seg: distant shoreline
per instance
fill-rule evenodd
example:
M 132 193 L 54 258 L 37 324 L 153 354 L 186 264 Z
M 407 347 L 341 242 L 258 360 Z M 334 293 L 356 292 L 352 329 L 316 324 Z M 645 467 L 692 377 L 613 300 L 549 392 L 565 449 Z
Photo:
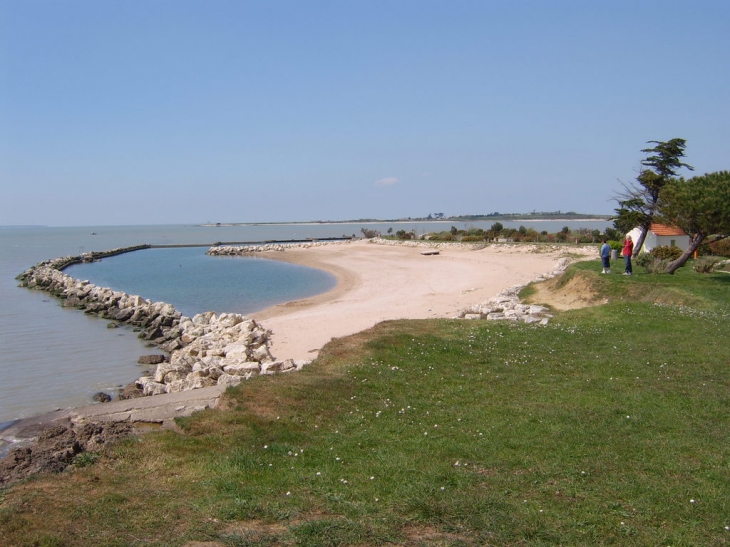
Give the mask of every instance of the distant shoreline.
M 577 218 L 506 218 L 502 217 L 471 219 L 410 219 L 388 220 L 356 220 L 334 221 L 278 222 L 225 223 L 208 223 L 198 224 L 199 227 L 207 227 L 262 226 L 306 226 L 329 225 L 352 224 L 408 224 L 421 223 L 448 224 L 456 222 L 571 222 L 609 222 L 611 217 L 607 216 L 606 218 L 595 217 Z

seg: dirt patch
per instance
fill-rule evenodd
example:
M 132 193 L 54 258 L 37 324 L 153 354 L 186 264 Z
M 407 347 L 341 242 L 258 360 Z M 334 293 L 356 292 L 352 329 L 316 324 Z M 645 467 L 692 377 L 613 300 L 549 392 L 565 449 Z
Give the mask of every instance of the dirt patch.
M 224 530 L 222 535 L 240 540 L 240 544 L 251 545 L 259 544 L 264 545 L 294 545 L 294 541 L 290 534 L 288 527 L 282 524 L 270 524 L 257 521 L 246 521 L 233 523 L 227 526 Z M 197 547 L 199 546 L 186 545 L 183 547 Z M 201 547 L 214 547 L 213 545 Z
M 606 303 L 605 298 L 601 297 L 593 287 L 593 283 L 588 274 L 581 272 L 577 272 L 571 278 L 566 281 L 564 275 L 544 282 L 535 284 L 530 287 L 535 291 L 524 299 L 525 303 L 546 305 L 556 310 L 563 311 L 583 308 Z
M 406 528 L 405 532 L 410 544 L 414 543 L 418 545 L 432 545 L 449 544 L 472 545 L 474 544 L 468 536 L 445 532 L 440 531 L 433 527 L 427 525 L 423 526 L 412 525 Z

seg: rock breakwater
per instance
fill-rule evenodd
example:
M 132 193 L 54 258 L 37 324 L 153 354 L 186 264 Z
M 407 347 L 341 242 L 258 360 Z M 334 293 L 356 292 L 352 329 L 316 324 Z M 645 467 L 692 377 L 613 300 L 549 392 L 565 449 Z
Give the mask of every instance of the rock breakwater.
M 274 251 L 279 252 L 294 249 L 303 249 L 329 245 L 338 245 L 350 243 L 350 240 L 339 240 L 335 241 L 315 241 L 295 243 L 276 243 L 258 244 L 236 245 L 216 245 L 211 247 L 205 254 L 215 256 L 245 256 L 255 253 L 270 252 Z
M 60 270 L 72 264 L 149 247 L 140 246 L 98 253 L 54 259 L 40 263 L 18 276 L 22 287 L 46 291 L 62 300 L 65 307 L 71 307 L 139 330 L 139 336 L 168 354 L 152 374 L 143 376 L 134 382 L 134 387 L 128 386 L 120 396 L 125 398 L 183 391 L 216 385 L 230 386 L 257 375 L 300 370 L 307 363 L 290 360 L 276 361 L 270 352 L 270 332 L 255 321 L 239 314 L 206 312 L 190 318 L 183 315 L 170 304 L 153 301 L 72 278 Z

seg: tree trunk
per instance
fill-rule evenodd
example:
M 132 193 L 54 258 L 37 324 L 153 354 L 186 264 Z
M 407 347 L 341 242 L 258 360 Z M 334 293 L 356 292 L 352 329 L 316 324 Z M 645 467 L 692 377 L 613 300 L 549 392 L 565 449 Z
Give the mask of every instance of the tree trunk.
M 632 257 L 636 258 L 640 252 L 648 232 L 648 226 L 642 226 L 638 240 L 634 244 Z
M 664 273 L 672 274 L 680 267 L 684 265 L 686 262 L 694 253 L 705 239 L 705 235 L 701 234 L 696 234 L 693 239 L 691 239 L 689 247 L 685 251 L 679 258 L 669 263 Z

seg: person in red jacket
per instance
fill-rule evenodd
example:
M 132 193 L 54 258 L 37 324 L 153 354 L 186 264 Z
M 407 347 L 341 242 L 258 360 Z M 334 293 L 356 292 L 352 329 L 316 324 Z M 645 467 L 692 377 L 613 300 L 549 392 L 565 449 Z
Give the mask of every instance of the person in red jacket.
M 623 244 L 622 254 L 625 258 L 625 270 L 624 275 L 633 275 L 631 259 L 633 253 L 633 249 L 634 245 L 631 236 L 627 234 Z

